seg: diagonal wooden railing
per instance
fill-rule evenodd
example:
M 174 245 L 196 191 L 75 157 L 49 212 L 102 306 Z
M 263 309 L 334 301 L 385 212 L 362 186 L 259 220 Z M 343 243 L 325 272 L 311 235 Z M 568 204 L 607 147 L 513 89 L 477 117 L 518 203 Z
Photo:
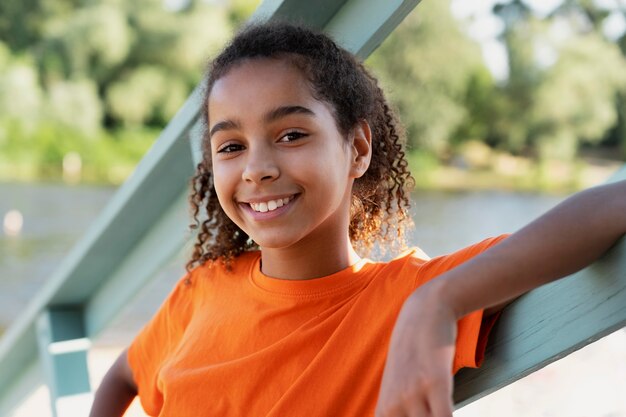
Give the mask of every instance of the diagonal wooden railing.
M 460 407 L 499 389 L 613 332 L 626 326 L 626 239 L 622 238 L 610 251 L 592 265 L 564 279 L 531 291 L 506 308 L 491 334 L 483 366 L 479 370 L 463 369 L 458 374 L 455 382 L 455 403 Z M 626 180 L 626 166 L 608 181 Z M 626 391 L 626 378 L 624 387 Z
M 118 191 L 85 235 L 76 245 L 0 341 L 0 416 L 9 415 L 42 380 L 50 387 L 52 414 L 61 416 L 85 415 L 90 396 L 86 358 L 91 339 L 105 329 L 118 313 L 170 258 L 174 257 L 189 239 L 186 197 L 187 183 L 199 158 L 201 86 L 199 86 L 164 130 L 132 175 Z M 626 324 L 626 249 L 622 240 L 609 254 L 592 266 L 570 278 L 531 292 L 507 308 L 494 331 L 484 367 L 475 371 L 462 371 L 456 381 L 455 398 L 459 407 L 513 381 Z M 313 2 L 302 0 L 265 0 L 253 15 L 252 20 L 281 19 L 298 21 L 328 31 L 344 46 L 362 58 L 367 57 L 420 1 L 324 0 Z M 616 178 L 626 178 L 625 169 Z

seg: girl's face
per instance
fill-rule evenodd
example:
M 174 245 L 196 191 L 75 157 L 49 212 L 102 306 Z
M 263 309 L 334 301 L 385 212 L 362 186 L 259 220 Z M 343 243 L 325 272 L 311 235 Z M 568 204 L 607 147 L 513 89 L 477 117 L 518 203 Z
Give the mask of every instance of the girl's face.
M 337 241 L 346 239 L 348 233 L 351 190 L 354 178 L 363 174 L 355 167 L 354 133 L 346 139 L 338 130 L 330 106 L 314 98 L 305 78 L 298 69 L 288 62 L 276 59 L 252 59 L 236 66 L 214 84 L 208 102 L 209 124 L 214 184 L 220 204 L 229 218 L 243 230 L 263 249 L 299 248 L 306 250 L 323 245 L 332 246 Z

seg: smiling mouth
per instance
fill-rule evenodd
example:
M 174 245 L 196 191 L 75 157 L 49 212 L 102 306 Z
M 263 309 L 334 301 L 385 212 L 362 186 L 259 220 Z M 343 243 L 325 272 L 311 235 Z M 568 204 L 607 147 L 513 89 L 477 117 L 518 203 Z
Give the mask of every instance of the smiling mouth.
M 287 197 L 278 199 L 255 203 L 250 202 L 249 205 L 255 212 L 259 212 L 264 213 L 273 211 L 289 203 L 296 196 L 294 195 Z

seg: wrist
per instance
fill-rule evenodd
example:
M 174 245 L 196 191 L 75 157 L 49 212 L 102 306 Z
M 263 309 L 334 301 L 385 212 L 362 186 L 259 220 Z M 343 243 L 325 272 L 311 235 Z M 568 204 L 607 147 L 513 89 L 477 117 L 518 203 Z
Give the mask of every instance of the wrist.
M 411 296 L 416 304 L 427 306 L 430 311 L 438 311 L 440 314 L 451 317 L 456 321 L 464 315 L 458 305 L 452 291 L 447 278 L 448 273 L 446 273 L 426 283 L 417 289 Z

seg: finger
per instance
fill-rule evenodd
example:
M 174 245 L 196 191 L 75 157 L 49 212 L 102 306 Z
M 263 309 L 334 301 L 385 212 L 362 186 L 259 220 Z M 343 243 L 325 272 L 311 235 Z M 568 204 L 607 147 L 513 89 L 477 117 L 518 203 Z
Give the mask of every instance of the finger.
M 432 417 L 427 404 L 425 400 L 420 399 L 420 400 L 412 402 L 409 407 L 408 411 L 406 414 L 407 417 Z
M 397 407 L 389 408 L 384 408 L 376 409 L 376 417 L 409 417 L 409 415 L 404 411 L 404 407 L 400 406 L 395 406 Z
M 440 389 L 436 389 L 430 392 L 428 398 L 428 406 L 430 413 L 432 417 L 453 417 L 452 389 L 447 387 L 445 383 Z
M 385 404 L 379 400 L 375 413 L 375 417 L 407 417 L 404 411 L 404 407 L 400 404 L 391 405 Z

